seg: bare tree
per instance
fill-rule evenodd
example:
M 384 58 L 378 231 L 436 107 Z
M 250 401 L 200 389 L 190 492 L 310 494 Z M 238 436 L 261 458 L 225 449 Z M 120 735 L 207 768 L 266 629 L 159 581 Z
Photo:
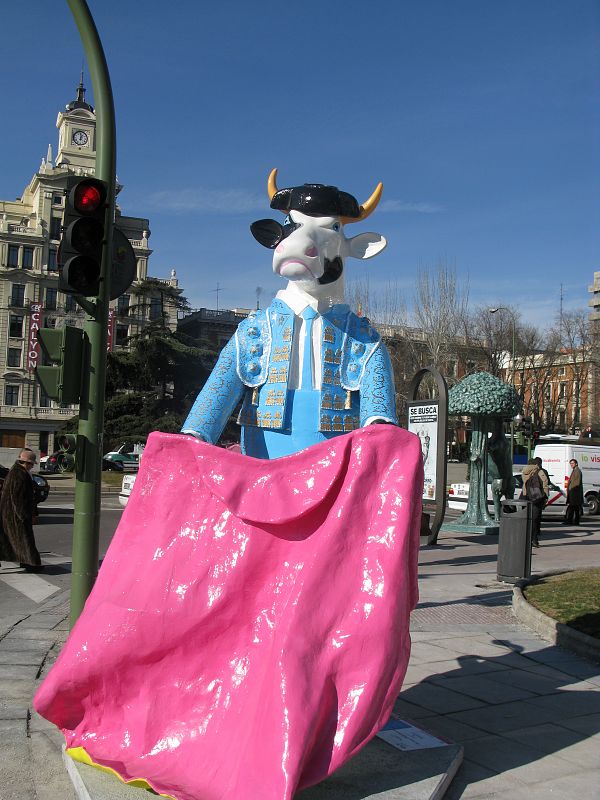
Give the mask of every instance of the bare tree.
M 423 267 L 418 271 L 413 301 L 413 317 L 415 326 L 422 334 L 424 346 L 419 348 L 420 353 L 425 353 L 429 362 L 437 368 L 444 370 L 450 357 L 456 355 L 457 341 L 463 334 L 468 313 L 468 285 L 459 285 L 455 268 L 450 266 L 444 261 L 439 261 L 435 268 Z

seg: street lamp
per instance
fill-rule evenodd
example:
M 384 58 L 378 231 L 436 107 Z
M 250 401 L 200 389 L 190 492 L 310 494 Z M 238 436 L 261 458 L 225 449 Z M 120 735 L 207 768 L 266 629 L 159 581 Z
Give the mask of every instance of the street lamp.
M 516 392 L 515 381 L 515 329 L 516 327 L 514 311 L 507 307 L 501 307 L 488 308 L 488 313 L 493 314 L 503 310 L 508 312 L 511 317 L 512 335 L 511 374 L 511 381 L 513 388 Z M 511 453 L 511 464 L 514 463 L 514 417 L 511 421 L 511 441 L 510 445 Z

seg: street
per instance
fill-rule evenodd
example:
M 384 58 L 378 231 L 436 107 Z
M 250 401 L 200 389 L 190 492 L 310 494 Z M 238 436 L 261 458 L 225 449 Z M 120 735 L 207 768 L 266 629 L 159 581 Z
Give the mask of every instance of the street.
M 60 591 L 70 588 L 73 510 L 73 497 L 66 495 L 49 499 L 39 507 L 40 515 L 38 524 L 34 528 L 37 545 L 46 568 L 42 574 L 30 574 L 4 563 L 0 572 L 0 611 L 9 607 L 16 613 L 27 613 L 35 611 L 40 602 L 44 601 Z M 103 496 L 102 501 L 100 521 L 100 559 L 104 556 L 120 519 L 122 511 L 117 494 Z

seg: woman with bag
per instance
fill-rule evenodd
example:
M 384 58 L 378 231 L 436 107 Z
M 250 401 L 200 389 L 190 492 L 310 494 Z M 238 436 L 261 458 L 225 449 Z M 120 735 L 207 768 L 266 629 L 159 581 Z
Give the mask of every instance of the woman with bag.
M 524 467 L 522 472 L 523 482 L 523 489 L 520 497 L 531 502 L 532 520 L 532 543 L 534 547 L 539 547 L 539 538 L 541 526 L 541 519 L 542 511 L 547 502 L 549 489 L 548 481 L 545 472 L 539 466 L 534 459 L 529 459 L 528 464 Z

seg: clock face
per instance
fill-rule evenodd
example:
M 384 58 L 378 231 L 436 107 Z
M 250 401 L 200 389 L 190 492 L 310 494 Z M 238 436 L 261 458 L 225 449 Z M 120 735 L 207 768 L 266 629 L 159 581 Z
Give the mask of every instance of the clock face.
M 88 135 L 85 131 L 81 130 L 76 130 L 73 134 L 72 139 L 75 144 L 81 146 L 88 144 Z

